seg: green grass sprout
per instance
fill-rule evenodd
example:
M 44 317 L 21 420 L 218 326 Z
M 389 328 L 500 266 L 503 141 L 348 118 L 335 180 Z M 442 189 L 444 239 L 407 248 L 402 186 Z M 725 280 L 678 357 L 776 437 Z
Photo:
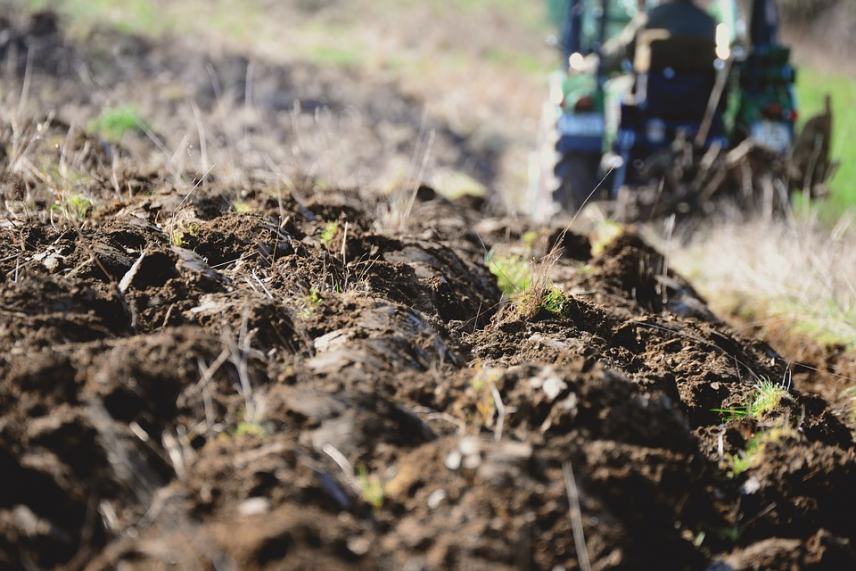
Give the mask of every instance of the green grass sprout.
M 772 382 L 768 380 L 763 380 L 755 385 L 752 400 L 748 405 L 726 408 L 713 409 L 713 411 L 722 414 L 726 420 L 738 420 L 746 418 L 761 418 L 777 410 L 783 399 L 788 398 L 788 391 L 781 385 Z
M 487 255 L 486 262 L 489 270 L 497 279 L 497 284 L 501 292 L 507 297 L 512 298 L 526 292 L 533 284 L 533 272 L 531 264 L 522 256 L 512 255 L 496 255 L 492 252 Z
M 237 426 L 234 433 L 236 437 L 247 436 L 255 436 L 261 438 L 263 438 L 269 434 L 269 430 L 262 424 L 255 422 L 242 421 Z
M 252 212 L 254 210 L 252 206 L 248 203 L 244 201 L 240 200 L 235 200 L 232 204 L 234 211 L 239 214 L 244 214 Z
M 65 197 L 51 206 L 52 210 L 77 221 L 82 222 L 88 218 L 93 208 L 93 204 L 91 200 L 81 195 L 73 195 Z
M 130 132 L 140 132 L 146 130 L 146 124 L 138 110 L 130 106 L 122 106 L 106 110 L 96 119 L 89 124 L 89 131 L 99 134 L 111 141 L 118 141 L 126 134 Z
M 325 247 L 329 245 L 337 234 L 339 225 L 338 221 L 333 221 L 325 224 L 322 230 L 320 237 L 321 242 Z
M 369 474 L 368 470 L 365 465 L 360 464 L 358 468 L 358 480 L 360 487 L 362 497 L 364 501 L 375 509 L 380 509 L 383 505 L 385 492 L 383 484 L 380 478 L 375 474 Z
M 542 302 L 543 309 L 552 314 L 556 315 L 560 315 L 563 313 L 568 300 L 567 296 L 558 287 L 552 287 L 546 294 Z

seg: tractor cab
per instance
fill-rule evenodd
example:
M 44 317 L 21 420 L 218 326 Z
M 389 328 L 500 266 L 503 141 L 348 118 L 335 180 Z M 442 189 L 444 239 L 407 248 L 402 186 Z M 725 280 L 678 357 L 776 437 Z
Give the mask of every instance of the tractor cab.
M 604 165 L 611 174 L 607 191 L 611 199 L 616 199 L 622 190 L 643 185 L 662 174 L 659 170 L 670 162 L 665 156 L 670 154 L 676 141 L 687 142 L 702 150 L 715 146 L 723 148 L 728 146 L 725 115 L 728 104 L 729 59 L 737 37 L 736 6 L 732 0 L 723 0 L 712 4 L 717 10 L 712 15 L 710 34 L 682 34 L 655 27 L 642 30 L 636 37 L 633 61 L 629 62 L 633 76 L 633 88 L 621 101 L 618 131 L 612 150 Z

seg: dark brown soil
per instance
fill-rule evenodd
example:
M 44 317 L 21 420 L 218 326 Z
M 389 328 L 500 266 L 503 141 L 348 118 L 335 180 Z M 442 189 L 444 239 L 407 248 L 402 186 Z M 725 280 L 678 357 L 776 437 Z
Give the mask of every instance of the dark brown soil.
M 32 202 L 0 220 L 0 527 L 0 569 L 580 569 L 578 551 L 585 548 L 594 569 L 846 569 L 856 567 L 856 460 L 851 433 L 823 399 L 794 387 L 775 410 L 756 418 L 728 419 L 713 410 L 751 402 L 756 382 L 783 379 L 788 363 L 764 342 L 737 334 L 712 314 L 690 285 L 665 267 L 663 257 L 630 232 L 591 259 L 586 238 L 542 232 L 570 250 L 545 271 L 565 301 L 558 310 L 504 299 L 484 262 L 487 250 L 519 247 L 519 222 L 487 218 L 472 200 L 449 201 L 423 189 L 404 223 L 392 227 L 376 215 L 389 201 L 372 193 L 265 184 L 249 177 L 239 190 L 213 178 L 180 190 L 167 170 L 130 169 L 117 176 L 137 190 L 116 195 L 114 182 L 95 161 L 85 189 L 94 206 L 81 216 Z M 7 201 L 50 196 L 57 190 L 25 172 L 8 170 L 0 190 Z M 749 470 L 733 476 L 729 456 L 745 449 L 751 437 L 779 431 Z M 574 488 L 578 490 L 584 543 L 575 542 Z

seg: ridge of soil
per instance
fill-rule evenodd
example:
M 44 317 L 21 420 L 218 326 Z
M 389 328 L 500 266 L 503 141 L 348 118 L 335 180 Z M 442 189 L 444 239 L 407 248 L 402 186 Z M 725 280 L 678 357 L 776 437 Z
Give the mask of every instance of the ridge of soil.
M 592 258 L 587 238 L 543 228 L 532 250 L 524 246 L 525 224 L 485 214 L 478 199 L 447 200 L 423 187 L 396 225 L 379 216 L 390 200 L 367 191 L 276 185 L 249 178 L 238 188 L 203 175 L 192 188 L 177 187 L 172 173 L 130 167 L 118 173 L 105 154 L 123 151 L 89 134 L 68 141 L 70 155 L 90 157 L 85 188 L 91 208 L 53 208 L 48 185 L 31 171 L 6 169 L 1 188 L 6 203 L 26 205 L 0 221 L 0 474 L 0 568 L 93 569 L 579 569 L 574 523 L 579 518 L 593 569 L 842 569 L 856 566 L 856 459 L 852 434 L 823 399 L 794 387 L 773 412 L 757 418 L 725 418 L 715 410 L 751 402 L 758 381 L 783 379 L 788 363 L 765 343 L 739 335 L 714 316 L 688 282 L 665 267 L 665 258 L 630 231 Z M 485 262 L 486 251 L 519 251 L 540 258 L 557 241 L 568 251 L 543 270 L 564 301 L 556 312 L 504 300 Z M 746 449 L 753 436 L 772 433 L 755 464 L 733 476 L 728 458 Z M 580 515 L 570 499 L 578 488 Z M 46 132 L 65 132 L 53 121 Z

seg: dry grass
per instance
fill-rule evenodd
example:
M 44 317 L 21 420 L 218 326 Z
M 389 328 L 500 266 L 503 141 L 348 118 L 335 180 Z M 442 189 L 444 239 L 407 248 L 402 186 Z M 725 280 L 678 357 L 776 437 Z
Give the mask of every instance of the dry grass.
M 533 317 L 542 309 L 554 315 L 561 315 L 565 309 L 568 298 L 561 288 L 554 285 L 551 279 L 554 270 L 562 255 L 561 248 L 557 245 L 542 257 L 534 259 L 511 253 L 504 254 L 493 251 L 487 253 L 485 263 L 497 279 L 497 284 L 505 299 L 514 305 L 518 318 L 526 319 Z
M 748 223 L 723 223 L 694 238 L 688 247 L 671 248 L 674 266 L 694 281 L 718 312 L 738 316 L 755 325 L 763 326 L 773 324 L 809 336 L 822 344 L 841 344 L 856 348 L 856 229 L 852 215 L 842 218 L 832 230 L 808 216 L 787 221 L 756 221 Z
M 42 0 L 12 0 L 23 6 L 54 6 L 66 16 L 72 29 L 82 36 L 95 25 L 107 25 L 152 37 L 165 36 L 192 37 L 194 45 L 215 53 L 225 48 L 277 63 L 310 62 L 324 68 L 343 68 L 379 83 L 393 83 L 404 93 L 422 100 L 429 114 L 484 148 L 492 148 L 502 154 L 496 185 L 503 195 L 516 195 L 526 182 L 528 154 L 534 140 L 537 120 L 545 92 L 544 78 L 556 61 L 556 55 L 543 41 L 549 31 L 541 3 L 522 0 L 469 0 L 460 4 L 431 0 L 353 0 L 345 3 L 314 0 L 287 0 L 273 3 L 256 0 L 180 0 L 163 3 L 152 0 L 64 0 L 53 3 Z M 352 145 L 342 149 L 337 125 L 331 131 L 335 136 L 308 136 L 309 144 L 300 153 L 303 158 L 313 147 L 325 150 L 327 156 L 340 158 L 377 145 Z M 322 161 L 312 170 L 327 180 L 330 166 L 337 167 L 334 160 Z M 443 182 L 428 172 L 425 181 L 434 185 Z M 227 171 L 229 163 L 218 161 L 218 171 Z M 228 117 L 243 122 L 247 118 L 230 112 Z M 357 161 L 353 168 L 365 179 L 365 173 Z M 406 163 L 399 165 L 399 178 L 405 177 Z M 208 144 L 218 138 L 209 132 Z M 196 143 L 195 131 L 187 142 Z M 327 144 L 314 145 L 319 138 Z M 240 142 L 240 133 L 231 140 Z

